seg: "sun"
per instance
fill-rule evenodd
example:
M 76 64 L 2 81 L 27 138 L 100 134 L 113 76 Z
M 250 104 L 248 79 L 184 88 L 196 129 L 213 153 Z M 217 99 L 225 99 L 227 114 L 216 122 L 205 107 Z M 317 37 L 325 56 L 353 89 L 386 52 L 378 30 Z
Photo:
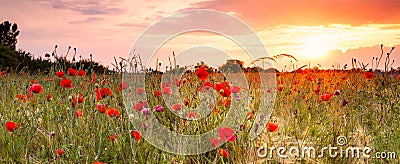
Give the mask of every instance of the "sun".
M 323 57 L 330 49 L 331 51 L 332 40 L 330 40 L 323 36 L 319 35 L 315 36 L 311 36 L 305 37 L 300 41 L 304 44 L 301 45 L 302 51 L 301 49 L 301 54 L 306 57 L 311 58 L 316 58 Z

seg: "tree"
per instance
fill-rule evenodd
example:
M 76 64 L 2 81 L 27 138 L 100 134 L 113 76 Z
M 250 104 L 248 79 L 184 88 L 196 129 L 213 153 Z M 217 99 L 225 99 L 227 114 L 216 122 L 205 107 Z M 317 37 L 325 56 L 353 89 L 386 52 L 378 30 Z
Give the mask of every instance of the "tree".
M 18 27 L 16 23 L 12 24 L 8 21 L 6 21 L 1 24 L 0 25 L 0 44 L 3 45 L 7 46 L 15 50 L 16 50 L 17 38 L 15 38 L 19 35 L 20 31 L 19 32 Z

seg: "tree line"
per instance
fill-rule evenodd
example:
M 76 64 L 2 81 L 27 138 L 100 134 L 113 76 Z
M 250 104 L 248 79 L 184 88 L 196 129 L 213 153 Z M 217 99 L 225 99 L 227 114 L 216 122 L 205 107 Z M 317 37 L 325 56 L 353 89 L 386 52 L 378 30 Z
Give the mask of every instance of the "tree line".
M 22 50 L 16 50 L 17 40 L 18 35 L 19 36 L 20 32 L 16 23 L 10 23 L 9 21 L 5 21 L 0 24 L 0 70 L 2 71 L 6 70 L 9 71 L 18 72 L 41 73 L 47 73 L 53 69 L 57 69 L 57 70 L 69 68 L 83 69 L 89 72 L 103 73 L 108 71 L 108 69 L 102 65 L 96 62 L 91 59 L 80 59 L 79 61 L 75 61 L 75 56 L 72 61 L 68 60 L 65 56 L 54 56 L 55 49 L 52 55 L 46 54 L 45 58 L 40 57 L 38 58 L 34 58 L 32 53 Z M 57 45 L 54 47 L 57 48 Z

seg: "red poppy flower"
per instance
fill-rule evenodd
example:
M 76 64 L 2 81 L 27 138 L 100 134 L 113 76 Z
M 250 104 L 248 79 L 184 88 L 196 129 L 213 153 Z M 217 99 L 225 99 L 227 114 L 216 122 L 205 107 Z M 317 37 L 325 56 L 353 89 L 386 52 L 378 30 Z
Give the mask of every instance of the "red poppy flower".
M 220 147 L 217 151 L 220 156 L 227 158 L 229 158 L 229 154 L 227 150 L 221 148 Z
M 369 80 L 372 80 L 374 77 L 374 73 L 370 72 L 365 72 L 364 77 Z
M 188 118 L 196 118 L 197 113 L 195 112 L 192 112 L 188 113 Z
M 212 146 L 217 147 L 219 144 L 219 139 L 217 138 L 210 138 L 210 141 Z
M 59 147 L 56 151 L 56 154 L 60 156 L 64 154 L 65 153 L 64 150 L 63 150 L 60 148 Z
M 232 89 L 232 93 L 236 93 L 240 92 L 241 88 L 237 86 L 233 86 Z
M 139 95 L 143 95 L 141 94 L 145 93 L 145 90 L 142 88 L 138 88 L 136 91 L 136 93 Z
M 182 108 L 181 104 L 177 103 L 173 105 L 172 104 L 172 109 L 176 112 L 182 109 Z
M 64 88 L 72 88 L 73 87 L 72 80 L 70 79 L 63 79 L 62 81 L 61 79 L 60 85 Z
M 32 94 L 33 93 L 28 92 L 27 91 L 26 96 L 28 99 L 32 99 L 36 97 Z
M 7 72 L 5 71 L 1 71 L 0 74 L 2 76 L 6 75 Z
M 51 101 L 52 99 L 52 95 L 50 94 L 49 93 L 46 97 L 47 101 Z
M 106 163 L 95 161 L 97 162 L 93 162 L 92 164 L 104 164 Z
M 39 93 L 43 92 L 43 87 L 39 84 L 34 84 L 30 87 L 30 91 L 34 93 Z
M 334 94 L 324 94 L 320 96 L 320 99 L 324 101 L 326 101 L 330 100 L 333 95 Z
M 283 86 L 279 86 L 277 89 L 278 91 L 282 91 L 284 87 Z
M 18 127 L 18 125 L 14 122 L 10 121 L 5 123 L 6 129 L 7 130 L 11 132 L 17 129 Z
M 170 87 L 164 87 L 162 90 L 162 94 L 166 94 L 171 95 L 172 93 L 172 91 Z
M 399 74 L 396 78 L 399 80 L 400 80 L 400 76 Z
M 112 92 L 110 88 L 100 88 L 102 89 L 97 89 L 95 90 L 96 94 L 96 96 L 97 100 L 101 100 L 101 99 L 106 97 L 112 95 Z
M 162 93 L 156 90 L 154 90 L 153 92 L 154 96 L 155 94 L 158 98 L 161 94 Z
M 72 76 L 77 76 L 78 74 L 76 70 L 72 68 L 68 68 L 67 70 L 69 75 Z
M 76 117 L 82 117 L 82 110 L 77 110 L 76 113 Z
M 276 124 L 272 122 L 268 122 L 267 125 L 268 130 L 271 132 L 276 132 L 278 129 L 278 124 Z
M 55 73 L 58 78 L 64 78 L 65 74 L 64 71 L 60 71 Z
M 129 85 L 125 82 L 120 82 L 119 87 L 118 87 L 120 91 L 123 90 L 130 88 L 129 87 Z
M 99 112 L 101 113 L 105 113 L 107 109 L 107 106 L 102 104 L 98 104 L 97 107 Z
M 21 94 L 17 94 L 16 97 L 16 99 L 22 100 L 25 104 L 26 100 L 25 96 Z
M 77 72 L 79 76 L 83 76 L 82 77 L 86 75 L 86 72 L 84 70 L 80 70 Z
M 136 141 L 139 141 L 141 139 L 141 135 L 139 131 L 137 130 L 133 130 L 132 132 L 131 130 L 131 135 L 134 139 L 135 138 Z
M 231 139 L 231 138 L 235 136 L 234 135 L 235 131 L 232 128 L 226 127 L 222 127 L 218 129 L 218 132 L 220 139 L 224 141 L 224 140 L 227 141 Z
M 207 79 L 208 75 L 208 73 L 206 69 L 204 69 L 206 68 L 202 66 L 197 70 L 196 74 L 199 79 L 203 81 Z
M 114 134 L 113 134 L 108 137 L 108 141 L 115 141 L 117 136 Z
M 106 110 L 107 115 L 110 117 L 119 117 L 120 113 L 121 112 L 117 109 L 113 108 L 110 108 Z
M 46 53 L 45 56 L 46 58 L 50 57 L 50 54 Z
M 137 111 L 137 112 L 142 110 L 146 104 L 144 102 L 140 101 L 141 102 L 137 102 L 134 107 L 134 110 Z

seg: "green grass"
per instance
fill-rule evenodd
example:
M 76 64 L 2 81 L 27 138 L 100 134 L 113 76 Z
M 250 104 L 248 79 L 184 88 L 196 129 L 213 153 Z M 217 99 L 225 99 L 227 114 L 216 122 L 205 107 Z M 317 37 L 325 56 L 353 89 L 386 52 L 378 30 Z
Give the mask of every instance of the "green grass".
M 277 85 L 283 87 L 283 91 L 278 91 L 272 120 L 278 124 L 279 128 L 277 132 L 263 132 L 257 140 L 252 141 L 248 140 L 248 131 L 255 120 L 237 120 L 243 124 L 243 129 L 237 133 L 237 139 L 233 142 L 227 143 L 221 146 L 229 152 L 229 158 L 219 156 L 217 149 L 198 155 L 176 155 L 161 151 L 143 139 L 138 142 L 131 136 L 131 130 L 135 130 L 134 125 L 130 122 L 127 112 L 134 112 L 132 108 L 126 111 L 122 92 L 117 89 L 121 81 L 121 75 L 98 75 L 94 83 L 88 73 L 85 77 L 65 75 L 73 80 L 74 88 L 62 88 L 54 72 L 47 74 L 24 75 L 13 73 L 9 73 L 0 78 L 0 117 L 1 121 L 0 140 L 0 159 L 6 163 L 90 163 L 97 161 L 108 163 L 244 163 L 259 160 L 254 153 L 255 149 L 265 144 L 270 146 L 295 145 L 302 143 L 319 148 L 330 145 L 336 145 L 336 137 L 341 136 L 347 137 L 348 142 L 345 146 L 371 147 L 374 152 L 382 151 L 399 153 L 400 141 L 399 111 L 400 80 L 393 76 L 375 75 L 374 79 L 366 79 L 361 71 L 346 72 L 338 71 L 326 71 L 318 72 L 310 71 L 306 73 L 282 73 L 276 78 L 284 83 Z M 218 126 L 225 119 L 228 109 L 223 103 L 218 105 L 208 117 L 195 121 L 183 120 L 170 111 L 161 97 L 154 95 L 152 91 L 157 90 L 161 92 L 159 75 L 148 73 L 145 87 L 148 103 L 151 111 L 155 105 L 163 105 L 166 111 L 154 114 L 163 126 L 182 134 L 197 134 L 206 132 Z M 389 162 L 398 163 L 399 159 L 356 159 L 340 157 L 281 159 L 274 154 L 273 158 L 268 160 L 278 162 L 339 163 L 349 163 L 365 162 L 382 163 Z M 181 93 L 184 100 L 189 100 L 189 106 L 194 108 L 201 102 L 196 88 L 204 84 L 193 73 L 187 73 L 183 77 L 186 81 L 181 83 L 180 88 L 172 91 Z M 258 77 L 253 73 L 246 73 L 249 83 L 250 99 L 252 100 L 248 105 L 248 111 L 253 111 L 256 117 L 261 95 L 259 88 L 260 84 L 253 79 Z M 29 80 L 35 80 L 44 87 L 44 91 L 39 94 L 33 94 L 35 98 L 27 98 L 26 102 L 16 99 L 16 95 L 23 94 L 26 98 L 26 93 L 32 84 Z M 106 104 L 121 111 L 121 115 L 117 117 L 111 117 L 97 111 L 97 104 Z M 108 88 L 112 89 L 112 95 L 99 100 L 96 99 L 95 88 Z M 17 123 L 20 127 L 12 132 L 6 131 L 5 124 L 9 120 Z M 333 94 L 336 90 L 340 90 L 342 94 L 334 96 L 328 101 L 319 100 L 321 95 L 325 93 Z M 223 80 L 223 76 L 219 74 L 209 75 L 207 81 L 219 82 Z M 72 105 L 73 97 L 82 93 L 85 102 Z M 137 87 L 131 86 L 125 92 L 135 95 Z M 83 110 L 83 117 L 76 117 L 75 110 Z M 216 94 L 215 99 L 223 102 L 227 99 Z M 55 154 L 59 147 L 66 152 L 62 155 Z M 116 141 L 107 140 L 112 133 L 116 135 Z M 341 107 L 343 100 L 348 100 L 348 105 Z M 47 100 L 47 94 L 52 95 L 52 100 Z M 319 94 L 314 92 L 320 86 Z M 50 132 L 54 132 L 55 136 L 51 137 Z M 241 86 L 244 91 L 246 86 Z

